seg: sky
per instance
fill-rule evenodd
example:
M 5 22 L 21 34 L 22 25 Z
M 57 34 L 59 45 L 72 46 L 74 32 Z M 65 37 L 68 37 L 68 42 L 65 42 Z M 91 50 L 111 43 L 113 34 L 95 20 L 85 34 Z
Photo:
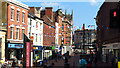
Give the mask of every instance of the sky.
M 53 10 L 55 11 L 60 8 L 65 12 L 66 9 L 67 11 L 67 13 L 72 13 L 72 9 L 74 14 L 73 18 L 74 26 L 74 30 L 79 29 L 81 29 L 83 24 L 85 24 L 85 28 L 88 28 L 89 25 L 95 25 L 96 28 L 96 23 L 94 18 L 95 18 L 100 7 L 103 3 L 102 1 L 98 2 L 95 1 L 97 0 L 92 0 L 89 2 L 76 2 L 78 1 L 72 2 L 67 1 L 69 2 L 39 2 L 33 1 L 35 2 L 28 2 L 30 1 L 26 2 L 21 2 L 31 7 L 34 7 L 32 6 L 37 7 L 42 7 L 44 9 L 46 7 L 53 7 L 54 9 Z M 89 29 L 94 29 L 94 27 L 90 27 Z

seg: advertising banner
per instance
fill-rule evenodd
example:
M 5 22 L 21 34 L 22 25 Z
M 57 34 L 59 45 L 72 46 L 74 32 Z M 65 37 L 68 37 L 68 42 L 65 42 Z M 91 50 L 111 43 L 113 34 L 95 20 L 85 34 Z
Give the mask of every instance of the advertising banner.
M 31 54 L 31 46 L 30 42 L 26 42 L 26 68 L 30 68 L 31 60 L 31 56 L 30 58 Z

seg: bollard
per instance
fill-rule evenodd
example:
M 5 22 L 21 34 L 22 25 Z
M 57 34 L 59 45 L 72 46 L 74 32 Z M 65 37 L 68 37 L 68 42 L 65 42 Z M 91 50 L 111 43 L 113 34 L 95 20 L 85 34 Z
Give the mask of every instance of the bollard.
M 118 61 L 118 68 L 120 68 L 120 61 Z

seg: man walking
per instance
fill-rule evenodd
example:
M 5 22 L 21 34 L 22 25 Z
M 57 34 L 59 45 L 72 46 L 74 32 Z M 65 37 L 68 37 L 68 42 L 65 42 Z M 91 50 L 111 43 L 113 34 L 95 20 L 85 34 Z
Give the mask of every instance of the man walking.
M 86 68 L 87 62 L 84 58 L 81 57 L 79 61 L 80 67 L 81 68 Z

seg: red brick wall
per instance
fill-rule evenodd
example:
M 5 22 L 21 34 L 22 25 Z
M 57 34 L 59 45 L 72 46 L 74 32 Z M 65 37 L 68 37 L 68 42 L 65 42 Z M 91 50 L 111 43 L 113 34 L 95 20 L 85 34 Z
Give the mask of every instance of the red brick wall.
M 114 9 L 117 8 L 118 3 L 116 2 L 107 2 L 103 3 L 103 4 L 100 9 L 97 15 L 97 17 L 98 21 L 96 22 L 98 27 L 97 34 L 97 38 L 98 42 L 105 43 L 105 44 L 108 43 L 116 42 L 120 41 L 120 36 L 119 29 L 110 28 L 109 26 L 110 24 L 110 9 Z
M 54 42 L 55 42 L 55 28 L 53 28 L 51 27 L 50 29 L 48 25 L 44 23 L 43 32 L 43 45 L 46 46 L 47 46 L 55 45 L 51 43 Z
M 27 34 L 27 28 L 28 28 L 28 10 L 22 8 L 12 4 L 10 4 L 8 5 L 8 32 L 7 32 L 7 39 L 10 39 L 10 27 L 9 26 L 12 25 L 12 24 L 15 25 L 15 27 L 14 27 L 14 34 L 13 35 L 14 35 L 14 40 L 16 38 L 16 26 L 20 26 L 19 30 L 20 30 L 20 33 L 19 36 L 20 36 L 19 40 L 22 40 L 22 28 L 21 27 L 25 27 L 25 34 Z M 11 6 L 13 6 L 14 7 L 14 21 L 11 21 Z M 16 16 L 17 16 L 17 9 L 20 9 L 20 21 L 18 23 L 16 20 L 17 17 Z M 25 11 L 25 23 L 22 23 L 22 11 Z M 21 26 L 20 25 L 21 25 Z
M 54 8 L 50 7 L 46 7 L 45 10 L 45 15 L 47 15 L 52 21 L 53 19 L 53 13 L 52 9 Z

